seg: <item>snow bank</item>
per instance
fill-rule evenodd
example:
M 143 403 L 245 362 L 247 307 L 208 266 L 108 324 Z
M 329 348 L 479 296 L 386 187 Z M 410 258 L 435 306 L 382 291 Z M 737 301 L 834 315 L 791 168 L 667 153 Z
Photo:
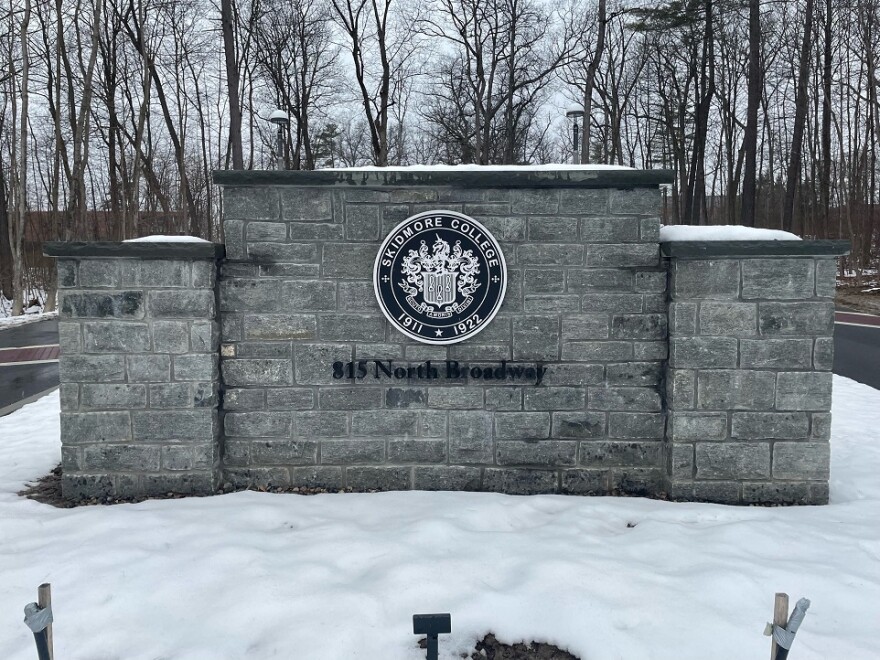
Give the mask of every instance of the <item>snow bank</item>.
M 711 226 L 697 226 L 678 225 L 674 226 L 661 226 L 660 233 L 660 241 L 736 241 L 759 240 L 803 240 L 798 236 L 789 232 L 778 230 L 755 228 L 737 225 Z
M 53 583 L 56 653 L 66 660 L 122 659 L 213 660 L 288 658 L 299 660 L 423 660 L 410 629 L 412 613 L 451 611 L 453 634 L 441 637 L 441 658 L 457 659 L 490 629 L 504 641 L 540 639 L 565 647 L 585 660 L 698 660 L 710 656 L 715 660 L 768 657 L 769 640 L 761 634 L 777 591 L 811 598 L 812 606 L 793 646 L 797 660 L 876 658 L 880 642 L 880 494 L 879 391 L 835 376 L 832 503 L 827 507 L 756 508 L 670 503 L 641 499 L 414 492 L 303 497 L 247 492 L 207 498 L 61 510 L 15 497 L 24 480 L 45 474 L 59 459 L 57 393 L 0 419 L 0 656 L 5 660 L 34 660 L 33 636 L 21 622 L 23 605 L 32 600 L 41 581 Z
M 173 242 L 206 243 L 211 242 L 201 238 L 191 236 L 169 235 L 151 235 L 149 236 L 125 240 L 124 242 Z
M 29 311 L 23 315 L 17 316 L 4 316 L 0 315 L 0 329 L 57 318 L 59 312 L 49 312 Z M 31 310 L 39 309 L 35 307 Z
M 361 172 L 373 172 L 377 171 L 390 172 L 430 172 L 434 171 L 449 172 L 492 171 L 506 171 L 525 172 L 536 171 L 540 172 L 553 171 L 596 171 L 619 170 L 631 170 L 635 169 L 627 166 L 596 164 L 573 164 L 568 163 L 564 164 L 503 165 L 480 165 L 470 164 L 448 165 L 442 164 L 381 167 L 375 166 L 361 166 L 334 168 L 328 168 L 334 171 Z

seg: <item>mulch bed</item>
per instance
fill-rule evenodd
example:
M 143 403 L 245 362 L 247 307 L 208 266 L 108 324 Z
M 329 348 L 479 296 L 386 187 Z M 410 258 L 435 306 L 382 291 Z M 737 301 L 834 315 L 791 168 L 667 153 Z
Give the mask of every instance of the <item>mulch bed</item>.
M 482 640 L 477 642 L 475 652 L 470 656 L 471 660 L 580 660 L 578 657 L 553 645 L 540 642 L 520 643 L 510 645 L 499 642 L 493 634 L 489 633 Z

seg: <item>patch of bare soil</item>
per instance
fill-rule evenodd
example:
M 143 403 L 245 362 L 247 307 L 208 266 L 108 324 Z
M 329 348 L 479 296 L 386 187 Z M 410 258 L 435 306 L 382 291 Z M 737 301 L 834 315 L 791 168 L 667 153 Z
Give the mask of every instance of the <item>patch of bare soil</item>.
M 500 643 L 491 632 L 476 644 L 476 651 L 470 656 L 471 660 L 580 660 L 578 657 L 553 645 L 540 642 L 520 643 L 511 645 Z
M 864 313 L 880 315 L 880 284 L 874 284 L 867 286 L 839 286 L 837 290 L 836 303 L 845 307 Z M 874 292 L 870 289 L 876 289 Z

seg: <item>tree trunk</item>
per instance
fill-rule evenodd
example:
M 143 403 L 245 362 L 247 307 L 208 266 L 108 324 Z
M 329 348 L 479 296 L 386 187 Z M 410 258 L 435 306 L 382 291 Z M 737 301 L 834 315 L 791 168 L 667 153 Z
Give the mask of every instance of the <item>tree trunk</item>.
M 758 110 L 761 102 L 762 82 L 760 61 L 761 51 L 760 0 L 749 0 L 749 48 L 747 118 L 743 141 L 745 155 L 740 224 L 753 227 L 756 219 L 757 150 L 758 122 Z
M 598 0 L 598 31 L 595 54 L 588 66 L 584 89 L 583 106 L 583 122 L 581 138 L 581 163 L 586 164 L 590 163 L 591 116 L 592 110 L 592 96 L 595 85 L 596 75 L 604 53 L 607 28 L 607 0 Z
M 224 46 L 225 62 L 229 104 L 230 111 L 229 138 L 231 146 L 233 170 L 243 169 L 243 153 L 241 129 L 242 120 L 239 88 L 240 84 L 240 78 L 235 45 L 233 5 L 233 0 L 221 0 L 221 21 Z
M 29 101 L 29 37 L 28 33 L 32 7 L 31 0 L 25 0 L 20 32 L 21 46 L 21 69 L 20 96 L 21 102 L 18 169 L 17 216 L 10 226 L 10 239 L 12 255 L 12 285 L 13 293 L 11 314 L 15 316 L 22 315 L 24 298 L 23 283 L 24 267 L 22 250 L 27 211 L 28 127 Z

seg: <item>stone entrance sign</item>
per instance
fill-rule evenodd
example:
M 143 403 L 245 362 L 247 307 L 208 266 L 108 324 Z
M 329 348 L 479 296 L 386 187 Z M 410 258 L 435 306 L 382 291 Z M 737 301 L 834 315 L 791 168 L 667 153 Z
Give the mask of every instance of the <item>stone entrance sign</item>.
M 736 503 L 821 503 L 827 501 L 835 257 L 847 248 L 838 242 L 660 243 L 661 185 L 672 180 L 670 172 L 584 169 L 510 171 L 418 171 L 216 172 L 222 190 L 225 244 L 47 244 L 46 253 L 58 257 L 61 297 L 63 486 L 66 497 L 215 492 L 220 486 L 486 490 L 510 493 L 629 494 Z

